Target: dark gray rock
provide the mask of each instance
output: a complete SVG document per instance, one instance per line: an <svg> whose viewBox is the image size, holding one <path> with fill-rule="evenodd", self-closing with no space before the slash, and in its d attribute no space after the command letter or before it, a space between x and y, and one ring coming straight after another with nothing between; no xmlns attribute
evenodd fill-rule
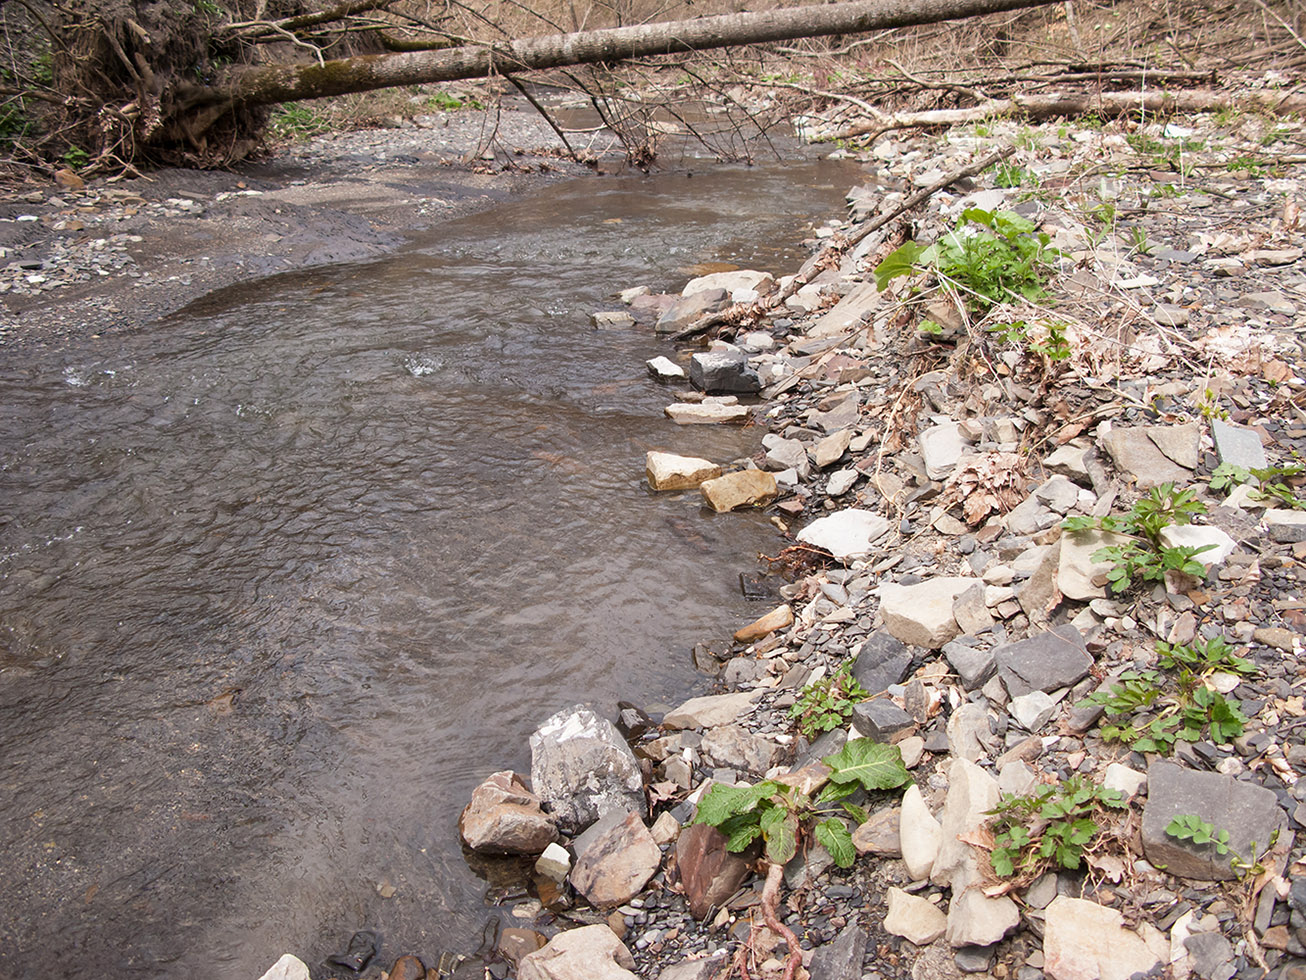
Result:
<svg viewBox="0 0 1306 980"><path fill-rule="evenodd" d="M979 689L996 674L997 665L993 650L979 650L958 641L954 641L944 645L942 652L960 680L964 689L968 691Z"/></svg>
<svg viewBox="0 0 1306 980"><path fill-rule="evenodd" d="M761 386L757 373L748 366L745 354L726 351L713 351L695 354L691 357L689 377L692 385L708 394L735 393L751 393L759 391Z"/></svg>
<svg viewBox="0 0 1306 980"><path fill-rule="evenodd" d="M1212 418L1211 423L1211 432L1220 462L1230 464L1248 469L1267 467L1267 462L1260 435L1254 430Z"/></svg>
<svg viewBox="0 0 1306 980"><path fill-rule="evenodd" d="M1073 685L1087 675L1093 663L1082 636L1074 626L1065 625L1022 641L998 647L993 652L999 675L1012 697L1018 697L1036 690L1048 692Z"/></svg>
<svg viewBox="0 0 1306 980"><path fill-rule="evenodd" d="M645 818L647 810L640 767L631 750L613 724L584 706L575 706L554 714L530 737L532 785L536 794L551 813L564 833L576 834L611 809L629 810Z"/></svg>
<svg viewBox="0 0 1306 980"><path fill-rule="evenodd" d="M1233 946L1225 937L1216 931L1191 935L1184 941L1185 948L1193 960L1193 973L1204 980L1231 980L1235 973Z"/></svg>
<svg viewBox="0 0 1306 980"><path fill-rule="evenodd" d="M977 946L965 946L956 950L955 959L958 967L962 972L967 974L982 973L988 971L993 962L995 952L993 947Z"/></svg>
<svg viewBox="0 0 1306 980"><path fill-rule="evenodd" d="M867 942L866 932L854 922L842 931L835 940L815 950L811 959L810 976L826 980L861 980Z"/></svg>
<svg viewBox="0 0 1306 980"><path fill-rule="evenodd" d="M912 659L909 648L885 629L880 629L871 634L865 641L853 665L852 674L861 686L871 694L881 693L891 685L901 683L907 675Z"/></svg>
<svg viewBox="0 0 1306 980"><path fill-rule="evenodd" d="M1258 857L1264 854L1276 830L1280 832L1280 847L1288 846L1288 831L1285 816L1273 791L1216 773L1189 770L1167 761L1156 761L1148 769L1148 797L1142 819L1142 840L1147 860L1183 877L1206 880L1228 880L1237 877L1230 866L1230 855L1220 856L1211 844L1199 845L1170 836L1164 831L1174 817L1192 814L1213 825L1214 829L1228 831L1231 851L1246 859L1251 857L1254 840Z"/></svg>
<svg viewBox="0 0 1306 980"><path fill-rule="evenodd" d="M689 296L677 299L657 320L655 331L660 334L676 333L687 327L702 315L719 311L729 304L729 295L725 289L711 289L694 293Z"/></svg>
<svg viewBox="0 0 1306 980"><path fill-rule="evenodd" d="M666 967L658 975L658 980L713 980L721 971L727 955L723 950L701 959L689 960Z"/></svg>
<svg viewBox="0 0 1306 980"><path fill-rule="evenodd" d="M907 712L885 697L859 703L853 707L852 725L861 734L878 742L889 742L899 733L915 726L915 719Z"/></svg>

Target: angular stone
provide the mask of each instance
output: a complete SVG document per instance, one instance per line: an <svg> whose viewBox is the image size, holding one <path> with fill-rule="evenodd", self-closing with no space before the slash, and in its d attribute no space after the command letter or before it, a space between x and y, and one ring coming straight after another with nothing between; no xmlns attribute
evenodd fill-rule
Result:
<svg viewBox="0 0 1306 980"><path fill-rule="evenodd" d="M1197 422L1183 425L1155 426L1146 429L1149 437L1165 456L1186 470L1193 470L1198 466L1201 428Z"/></svg>
<svg viewBox="0 0 1306 980"><path fill-rule="evenodd" d="M1009 693L1015 697L1037 690L1049 692L1065 687L1071 687L1088 674L1093 664L1093 659L1087 650L1082 636L1074 626L1065 625L1022 641L1002 646L994 650L999 673Z"/></svg>
<svg viewBox="0 0 1306 980"><path fill-rule="evenodd" d="M699 489L705 500L714 511L721 513L744 507L763 506L775 499L778 494L778 488L774 474L759 470L741 470L701 483Z"/></svg>
<svg viewBox="0 0 1306 980"><path fill-rule="evenodd" d="M1255 292L1243 295L1238 301L1238 305L1248 309L1263 310L1287 316L1295 316L1297 307L1284 292L1274 290Z"/></svg>
<svg viewBox="0 0 1306 980"><path fill-rule="evenodd" d="M691 279L682 290L681 296L689 296L703 291L721 289L733 294L736 290L755 290L759 292L770 292L774 287L774 280L770 273L756 270L737 269L728 271L711 273Z"/></svg>
<svg viewBox="0 0 1306 980"><path fill-rule="evenodd" d="M1085 461L1088 449L1067 444L1058 448L1042 462L1048 472L1064 476L1082 486L1090 484L1090 478Z"/></svg>
<svg viewBox="0 0 1306 980"><path fill-rule="evenodd" d="M1131 800L1141 792L1147 785L1147 775L1120 763L1113 762L1107 766L1103 778L1103 784L1105 788L1117 790L1127 799Z"/></svg>
<svg viewBox="0 0 1306 980"><path fill-rule="evenodd" d="M867 692L873 695L883 692L891 685L899 683L905 678L912 660L910 652L905 645L885 629L878 629L863 642L852 669L852 675Z"/></svg>
<svg viewBox="0 0 1306 980"><path fill-rule="evenodd" d="M554 820L541 809L541 800L528 790L518 775L510 771L500 771L491 775L474 790L471 799L459 818L459 827L463 840L475 851L487 853L535 855L542 852L558 836Z"/></svg>
<svg viewBox="0 0 1306 980"><path fill-rule="evenodd" d="M728 694L706 696L690 699L664 716L662 726L671 730L702 728L706 729L734 723L743 715L749 712L760 692L737 692Z"/></svg>
<svg viewBox="0 0 1306 980"><path fill-rule="evenodd" d="M1209 525L1171 525L1162 529L1160 534L1163 544L1168 547L1208 548L1192 557L1206 568L1222 564L1237 547L1236 542L1226 533L1217 527Z"/></svg>
<svg viewBox="0 0 1306 980"><path fill-rule="evenodd" d="M749 853L733 854L725 849L728 839L714 827L706 824L691 824L683 829L676 843L676 867L692 916L701 920L712 908L721 906L735 893L749 874Z"/></svg>
<svg viewBox="0 0 1306 980"><path fill-rule="evenodd" d="M1229 423L1214 417L1211 421L1211 432L1220 463L1226 463L1247 469L1267 468L1267 462L1260 434L1253 429Z"/></svg>
<svg viewBox="0 0 1306 980"><path fill-rule="evenodd" d="M1056 711L1057 703L1047 694L1041 691L1033 692L1013 698L1009 707L1009 712L1022 727L1031 732L1037 733Z"/></svg>
<svg viewBox="0 0 1306 980"><path fill-rule="evenodd" d="M1194 771L1162 760L1153 763L1148 769L1148 799L1143 811L1142 842L1148 862L1166 867L1170 874L1202 880L1228 880L1237 877L1230 866L1230 855L1219 856L1211 844L1200 845L1168 835L1164 830L1175 816L1192 814L1228 833L1230 851L1249 859L1255 841L1257 856L1264 855L1275 830L1280 832L1278 848L1286 848L1291 844L1286 818L1273 791L1217 773Z"/></svg>
<svg viewBox="0 0 1306 980"><path fill-rule="evenodd" d="M937 650L961 633L952 611L953 605L957 597L975 584L976 579L959 577L940 577L909 586L886 583L877 589L881 600L880 609L886 628L904 643Z"/></svg>
<svg viewBox="0 0 1306 980"><path fill-rule="evenodd" d="M877 698L872 700L860 702L853 707L852 724L858 733L877 742L888 743L911 733L915 726L915 721L911 715L886 698Z"/></svg>
<svg viewBox="0 0 1306 980"><path fill-rule="evenodd" d="M646 453L646 474L650 487L656 491L694 489L706 480L720 477L722 472L719 466L705 459L654 451Z"/></svg>
<svg viewBox="0 0 1306 980"><path fill-rule="evenodd" d="M607 925L591 925L560 933L542 948L523 957L518 968L518 980L640 980L633 971L635 964L631 953Z"/></svg>
<svg viewBox="0 0 1306 980"><path fill-rule="evenodd" d="M1005 515L1005 523L1008 530L1015 535L1031 536L1053 527L1060 522L1061 516L1032 494Z"/></svg>
<svg viewBox="0 0 1306 980"><path fill-rule="evenodd" d="M286 952L258 980L310 980L310 972L306 964L292 954Z"/></svg>
<svg viewBox="0 0 1306 980"><path fill-rule="evenodd" d="M834 396L821 402L820 410L813 412L809 415L809 422L828 434L835 432L840 429L856 425L859 421L861 396L858 391L852 390L841 396Z"/></svg>
<svg viewBox="0 0 1306 980"><path fill-rule="evenodd" d="M1270 509L1265 512L1262 518L1273 541L1280 543L1297 543L1306 540L1306 511L1279 509Z"/></svg>
<svg viewBox="0 0 1306 980"><path fill-rule="evenodd" d="M884 929L891 934L899 936L918 946L924 946L933 942L946 932L948 917L943 911L932 903L895 887L889 887L887 894L888 911L883 921Z"/></svg>
<svg viewBox="0 0 1306 980"><path fill-rule="evenodd" d="M683 379L687 377L685 370L679 365L664 356L659 356L646 361L646 366L651 376L660 381L670 381Z"/></svg>
<svg viewBox="0 0 1306 980"><path fill-rule="evenodd" d="M946 728L948 748L952 755L974 763L986 756L995 738L991 733L988 720L989 712L983 703L965 703L954 711L948 720Z"/></svg>
<svg viewBox="0 0 1306 980"><path fill-rule="evenodd" d="M759 391L761 384L757 374L748 364L747 357L742 353L726 351L711 351L694 354L690 362L689 379L693 386L709 394L752 393Z"/></svg>
<svg viewBox="0 0 1306 980"><path fill-rule="evenodd" d="M704 735L699 751L711 763L718 767L733 769L757 776L761 776L778 763L782 753L781 747L774 741L753 733L738 725L726 725L711 729Z"/></svg>
<svg viewBox="0 0 1306 980"><path fill-rule="evenodd" d="M1105 576L1115 565L1109 561L1095 561L1093 557L1101 548L1124 544L1131 539L1124 535L1100 530L1087 530L1066 533L1062 535L1057 575L1057 587L1066 598L1082 601L1105 597L1107 593ZM1101 584L1094 583L1101 579Z"/></svg>
<svg viewBox="0 0 1306 980"><path fill-rule="evenodd" d="M636 324L635 318L625 311L599 311L591 314L591 323L597 329L629 328Z"/></svg>
<svg viewBox="0 0 1306 980"><path fill-rule="evenodd" d="M957 597L953 606L953 617L962 633L967 635L976 634L992 627L995 621L986 603L984 582L975 579L973 585Z"/></svg>
<svg viewBox="0 0 1306 980"><path fill-rule="evenodd" d="M565 880L571 868L571 859L567 850L557 843L550 843L534 864L534 871L556 882L560 883Z"/></svg>
<svg viewBox="0 0 1306 980"><path fill-rule="evenodd" d="M714 980L721 972L727 956L726 951L720 951L698 959L685 960L664 968L658 975L657 980Z"/></svg>
<svg viewBox="0 0 1306 980"><path fill-rule="evenodd" d="M931 879L935 884L953 886L955 895L960 889L952 882L960 873L973 871L976 867L976 853L971 845L959 839L978 829L988 818L987 812L996 806L1001 795L996 779L973 762L954 758L948 766L948 789L942 816L942 844L931 873ZM971 939L981 945L989 944Z"/></svg>
<svg viewBox="0 0 1306 980"><path fill-rule="evenodd" d="M871 549L872 545L888 531L890 525L886 518L868 511L852 508L848 508L813 521L798 533L797 540L829 551L837 560L846 561L865 556Z"/></svg>
<svg viewBox="0 0 1306 980"><path fill-rule="evenodd" d="M742 422L748 419L750 411L746 406L740 405L734 400L705 400L700 403L678 402L665 408L665 414L674 422L681 425L700 424L718 424Z"/></svg>
<svg viewBox="0 0 1306 980"><path fill-rule="evenodd" d="M392 964L388 974L387 980L425 980L426 974L426 967L418 957L410 955L405 955L397 958ZM544 944L543 937L540 937L540 946ZM499 942L502 944L502 934Z"/></svg>
<svg viewBox="0 0 1306 980"><path fill-rule="evenodd" d="M569 878L574 888L596 907L608 907L622 904L636 897L661 864L661 850L637 813L608 812L575 842L577 857Z"/></svg>
<svg viewBox="0 0 1306 980"><path fill-rule="evenodd" d="M500 930L496 949L516 969L523 957L547 945L547 937L531 929L509 927ZM426 974L424 970L415 980L425 980Z"/></svg>
<svg viewBox="0 0 1306 980"><path fill-rule="evenodd" d="M1034 496L1052 510L1061 515L1067 514L1077 503L1080 490L1073 482L1062 476L1056 475L1047 480L1034 491Z"/></svg>
<svg viewBox="0 0 1306 980"><path fill-rule="evenodd" d="M913 880L922 881L930 878L943 841L943 827L929 809L917 784L913 782L905 791L902 801L899 835L904 863Z"/></svg>
<svg viewBox="0 0 1306 980"><path fill-rule="evenodd" d="M1111 456L1117 468L1134 479L1138 489L1147 489L1169 482L1182 483L1192 478L1192 472L1173 462L1157 445L1150 436L1150 428L1114 428L1102 438L1103 446Z"/></svg>
<svg viewBox="0 0 1306 980"><path fill-rule="evenodd" d="M799 477L805 480L810 476L810 460L806 446L801 441L794 439L786 439L773 433L763 437L763 446L766 450L765 465L767 469L774 471L795 470Z"/></svg>
<svg viewBox="0 0 1306 980"><path fill-rule="evenodd" d="M950 474L960 459L965 449L958 425L954 422L933 426L920 433L918 441L928 478L932 480L942 480Z"/></svg>
<svg viewBox="0 0 1306 980"><path fill-rule="evenodd" d="M789 626L795 621L792 609L787 603L777 607L751 623L739 629L734 635L734 640L739 643L749 643L762 638L778 630Z"/></svg>
<svg viewBox="0 0 1306 980"><path fill-rule="evenodd" d="M974 876L965 887L958 889L958 879L954 877L953 892L947 916L946 939L953 948L973 946L986 947L995 943L1020 925L1020 912L1014 901L1009 896L989 897L984 894L978 876Z"/></svg>
<svg viewBox="0 0 1306 980"><path fill-rule="evenodd" d="M845 928L833 942L818 947L814 952L811 960L810 977L825 980L861 980L867 944L867 935L858 923L854 922Z"/></svg>
<svg viewBox="0 0 1306 980"><path fill-rule="evenodd" d="M966 691L977 690L996 675L997 667L993 651L973 648L959 641L946 643L942 651L949 664L953 668Z"/></svg>
<svg viewBox="0 0 1306 980"><path fill-rule="evenodd" d="M611 809L627 810L643 815L647 812L641 769L630 748L613 725L584 706L577 706L559 711L546 721L530 738L532 760L531 775L533 787L564 833L574 834Z"/></svg>
<svg viewBox="0 0 1306 980"><path fill-rule="evenodd" d="M677 333L690 325L705 314L717 312L730 303L728 293L723 289L708 289L677 299L658 319L655 326L655 332L659 334Z"/></svg>
<svg viewBox="0 0 1306 980"><path fill-rule="evenodd" d="M1125 927L1122 913L1086 900L1058 896L1045 909L1044 972L1051 980L1127 980L1135 974L1147 973L1168 957L1168 944L1154 927L1144 924L1148 939Z"/></svg>
<svg viewBox="0 0 1306 980"><path fill-rule="evenodd" d="M837 462L847 450L851 441L852 433L850 429L843 429L825 437L818 442L813 453L815 463L817 467L823 469Z"/></svg>
<svg viewBox="0 0 1306 980"><path fill-rule="evenodd" d="M829 478L826 488L827 495L831 497L840 497L847 493L857 482L859 475L855 469L845 469L833 473Z"/></svg>
<svg viewBox="0 0 1306 980"><path fill-rule="evenodd" d="M1235 973L1233 945L1218 931L1192 934L1184 942L1184 947L1193 960L1193 973L1202 980L1231 980Z"/></svg>
<svg viewBox="0 0 1306 980"><path fill-rule="evenodd" d="M836 337L857 329L871 316L881 303L881 296L874 282L861 283L845 296L832 308L815 321L807 331L808 336L814 338Z"/></svg>
<svg viewBox="0 0 1306 980"><path fill-rule="evenodd" d="M902 856L900 835L901 813L900 807L886 807L870 815L868 819L854 830L852 837L854 845L859 855L871 854L882 857L897 858Z"/></svg>

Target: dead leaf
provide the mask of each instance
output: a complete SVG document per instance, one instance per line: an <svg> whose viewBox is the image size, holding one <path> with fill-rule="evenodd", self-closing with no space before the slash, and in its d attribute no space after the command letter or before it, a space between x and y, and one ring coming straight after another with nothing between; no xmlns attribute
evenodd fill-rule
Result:
<svg viewBox="0 0 1306 980"><path fill-rule="evenodd" d="M1084 855L1085 861L1092 867L1102 873L1113 883L1120 883L1125 871L1125 865L1122 859L1117 856L1109 854L1100 855L1088 853Z"/></svg>

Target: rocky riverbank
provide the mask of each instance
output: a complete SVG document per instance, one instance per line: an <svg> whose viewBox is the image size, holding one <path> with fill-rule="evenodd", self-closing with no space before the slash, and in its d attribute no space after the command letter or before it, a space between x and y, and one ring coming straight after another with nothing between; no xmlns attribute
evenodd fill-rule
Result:
<svg viewBox="0 0 1306 980"><path fill-rule="evenodd" d="M793 931L803 974L823 980L955 978L1306 977L1306 782L1306 675L1301 666L1306 519L1299 487L1305 428L1302 333L1306 323L1302 164L1286 161L1306 136L1299 122L1236 115L1107 128L1088 120L1029 129L1007 124L935 138L881 141L865 155L873 178L850 194L850 217L817 230L813 257L795 277L741 273L695 281L680 298L629 293L595 325L673 333L722 308L709 348L681 349L648 365L668 386L674 422L751 422L766 430L754 459L717 461L649 454L650 487L682 494L687 510L767 506L782 536L769 574L747 584L762 601L758 620L695 651L715 691L682 705L624 709L613 722L580 705L545 721L532 740L531 778L499 772L478 789L460 823L465 841L479 850L527 855L534 894L516 905L492 955L467 975L530 978L781 976L795 949L769 926L756 846L732 855L717 824L741 843L760 832L771 859L785 864L778 925ZM852 780L843 746L863 740L908 783L862 781L837 833L813 837L809 807L829 780ZM996 168L933 194L911 221L861 233L910 194L1004 145L1020 147ZM750 814L801 819L797 853L788 860L779 819L745 830ZM757 786L751 797L708 788ZM407 959L390 976L419 976Z"/></svg>

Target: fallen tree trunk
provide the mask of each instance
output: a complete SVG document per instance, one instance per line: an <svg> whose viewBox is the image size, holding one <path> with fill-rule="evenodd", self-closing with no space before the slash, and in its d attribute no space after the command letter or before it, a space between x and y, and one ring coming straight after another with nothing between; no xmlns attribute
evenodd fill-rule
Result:
<svg viewBox="0 0 1306 980"><path fill-rule="evenodd" d="M971 124L999 116L1016 115L1035 122L1063 116L1079 116L1093 113L1107 118L1135 114L1168 114L1178 112L1204 112L1238 108L1284 113L1299 113L1306 110L1306 94L1265 90L1237 93L1203 89L1178 91L1074 93L1021 95L987 101L971 107L884 115L849 127L834 136L839 139L873 138L894 130Z"/></svg>
<svg viewBox="0 0 1306 980"><path fill-rule="evenodd" d="M233 70L225 83L213 87L187 86L179 91L189 107L217 104L252 106L351 93L387 87L450 81L527 71L800 38L855 33L941 21L1050 4L1056 0L859 0L847 3L825 4L548 36L430 51L361 56L311 65L284 65Z"/></svg>

